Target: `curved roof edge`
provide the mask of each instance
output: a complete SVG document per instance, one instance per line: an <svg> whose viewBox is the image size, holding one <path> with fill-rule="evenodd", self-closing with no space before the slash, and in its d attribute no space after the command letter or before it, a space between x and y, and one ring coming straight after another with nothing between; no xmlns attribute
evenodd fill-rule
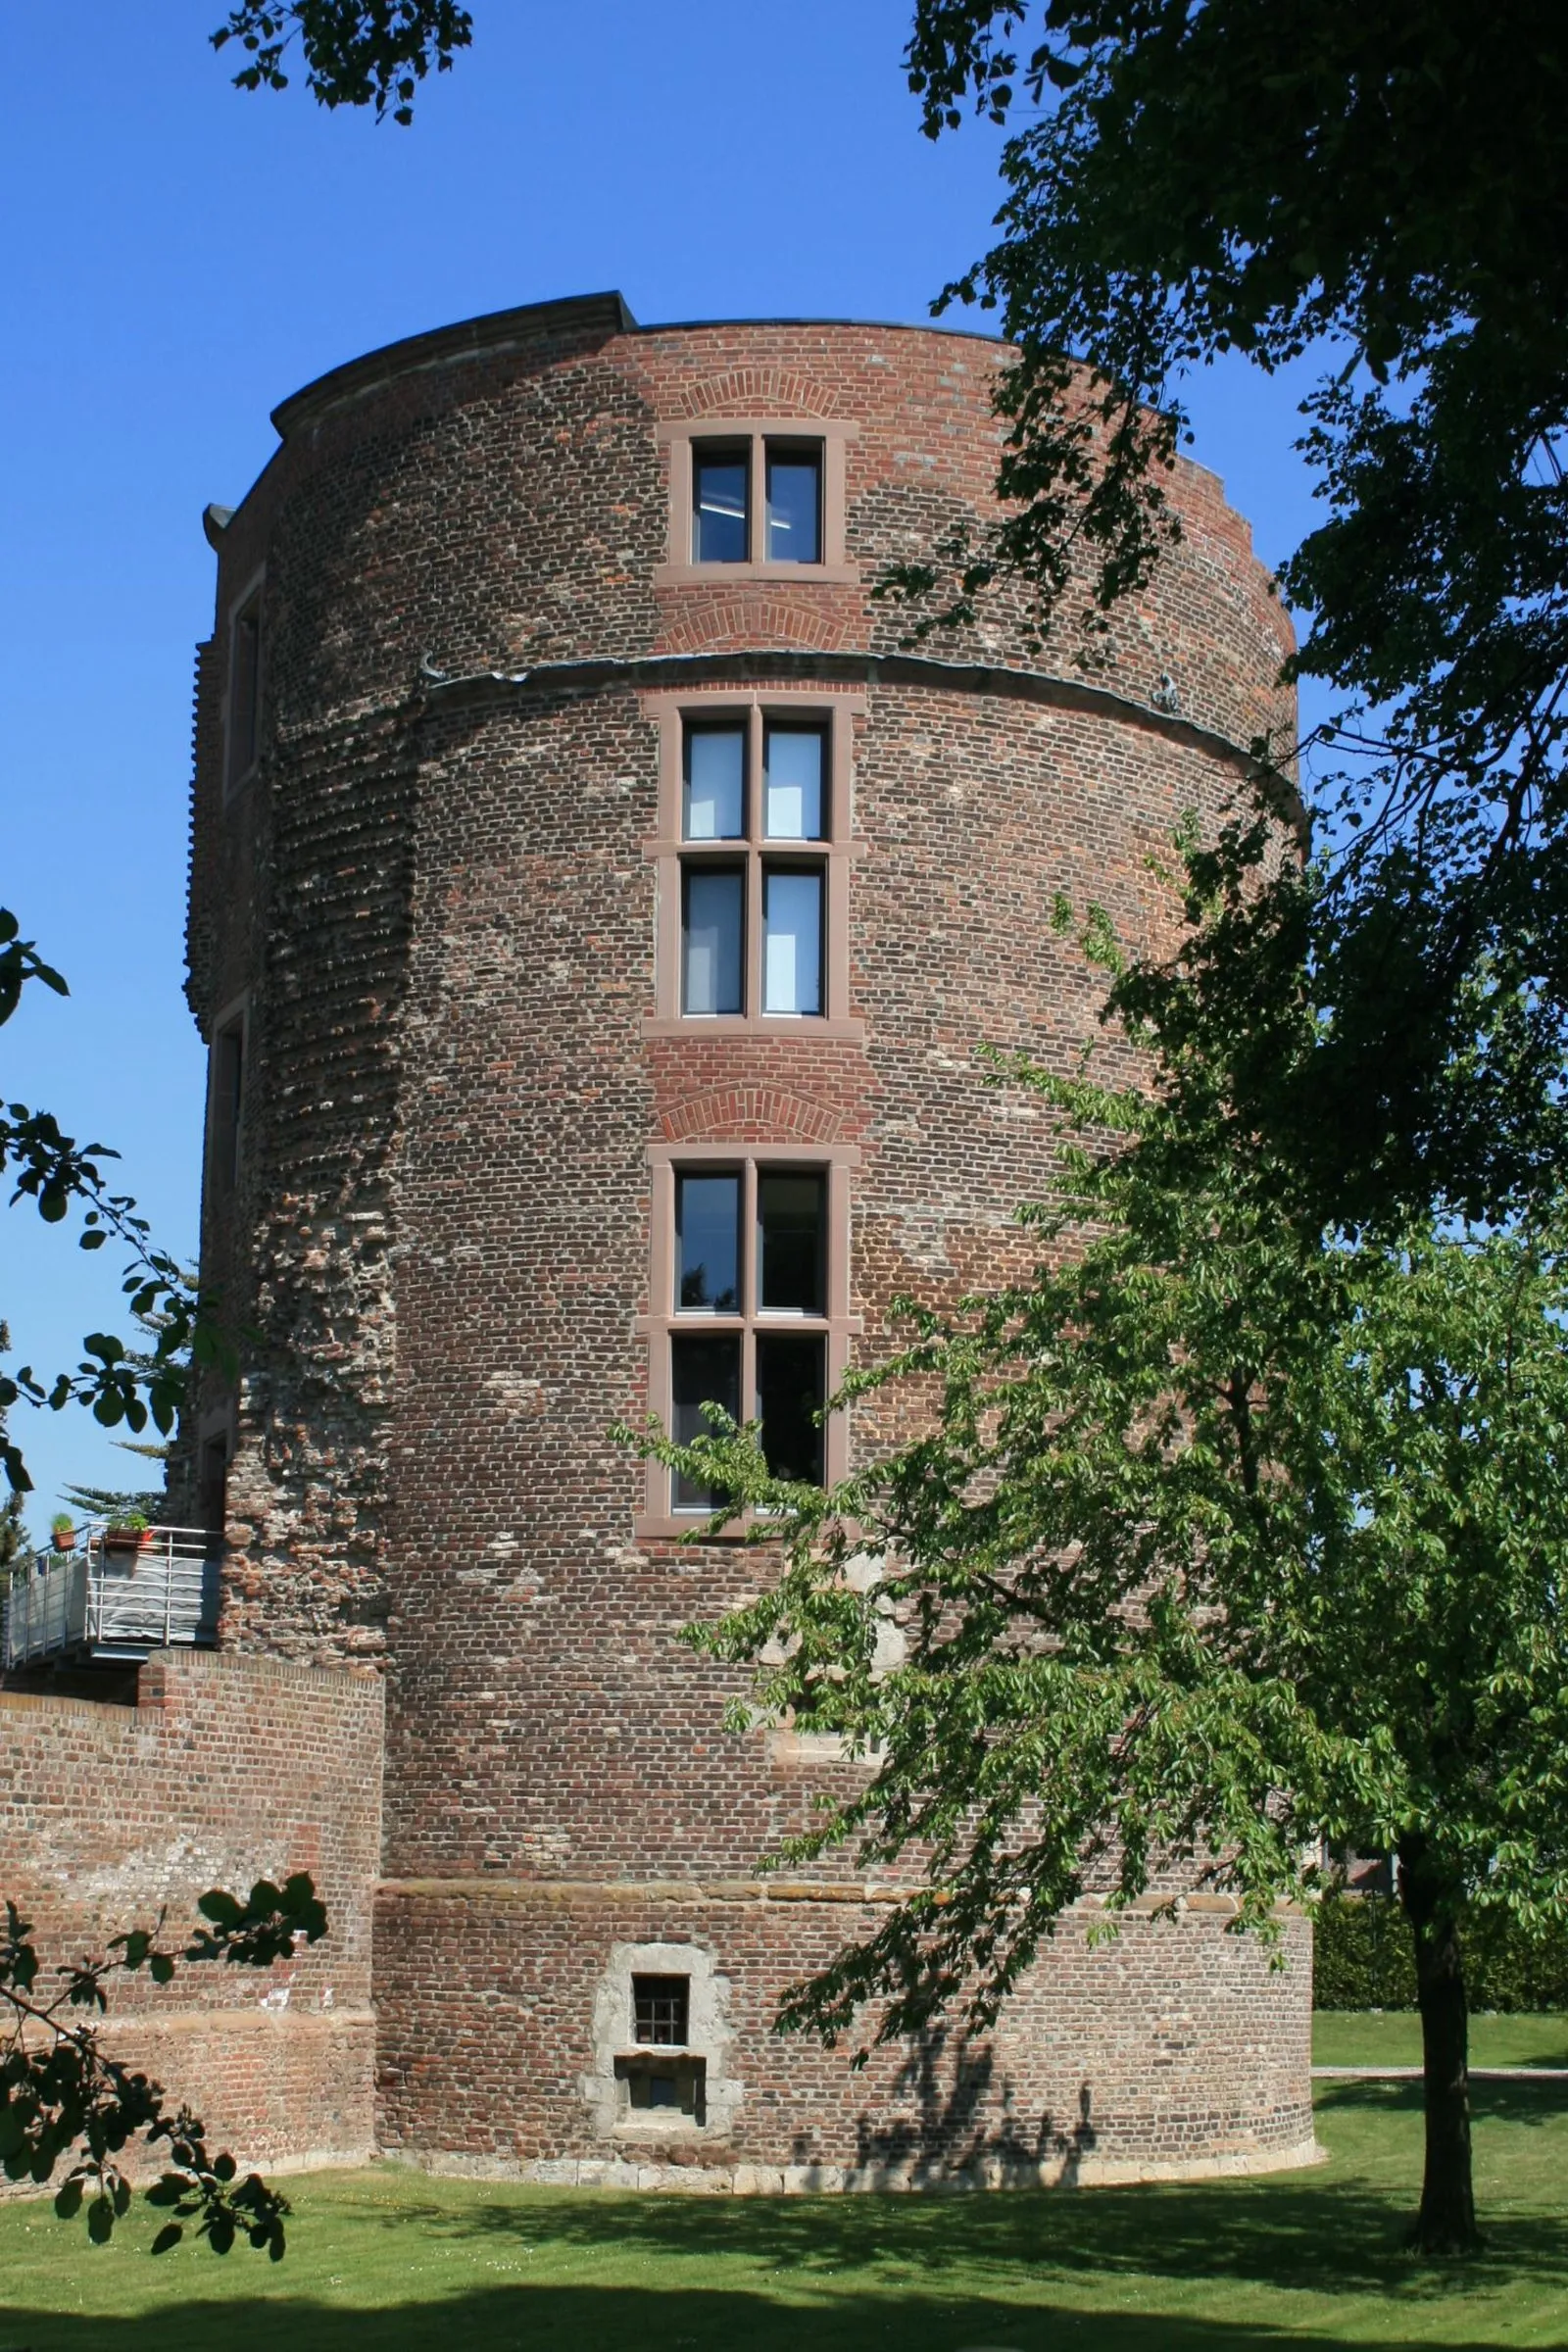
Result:
<svg viewBox="0 0 1568 2352"><path fill-rule="evenodd" d="M618 289L539 302L480 316L399 339L330 369L283 400L271 413L271 421L282 439L334 407L400 376L526 344L543 333L577 330L606 339L615 335L692 332L741 325L854 326L885 331L937 334L995 345L1003 339L974 329L886 320L811 318L709 318L639 323Z"/></svg>

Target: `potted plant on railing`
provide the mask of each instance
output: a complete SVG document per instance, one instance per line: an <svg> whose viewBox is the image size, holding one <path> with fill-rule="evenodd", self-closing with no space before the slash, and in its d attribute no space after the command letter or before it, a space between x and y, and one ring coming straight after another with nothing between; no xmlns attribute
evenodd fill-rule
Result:
<svg viewBox="0 0 1568 2352"><path fill-rule="evenodd" d="M76 1542L74 1524L71 1514L63 1512L55 1515L51 1521L51 1537L53 1548L58 1552L69 1553L74 1549Z"/></svg>
<svg viewBox="0 0 1568 2352"><path fill-rule="evenodd" d="M143 1513L129 1513L122 1519L111 1522L105 1526L103 1541L105 1551L115 1553L134 1553L145 1547L150 1541L149 1523Z"/></svg>

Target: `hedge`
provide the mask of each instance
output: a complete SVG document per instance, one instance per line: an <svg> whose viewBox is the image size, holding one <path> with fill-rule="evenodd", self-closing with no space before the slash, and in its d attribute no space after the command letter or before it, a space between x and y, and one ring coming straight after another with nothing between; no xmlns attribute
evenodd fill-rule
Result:
<svg viewBox="0 0 1568 2352"><path fill-rule="evenodd" d="M1397 1901L1388 1895L1337 1892L1326 1895L1315 1910L1314 2006L1327 2010L1413 2009L1418 2005L1409 1932ZM1527 1936L1505 1913L1477 1913L1463 1939L1467 1998L1472 2011L1526 2012L1568 2010L1568 1935L1560 1930L1544 1941Z"/></svg>

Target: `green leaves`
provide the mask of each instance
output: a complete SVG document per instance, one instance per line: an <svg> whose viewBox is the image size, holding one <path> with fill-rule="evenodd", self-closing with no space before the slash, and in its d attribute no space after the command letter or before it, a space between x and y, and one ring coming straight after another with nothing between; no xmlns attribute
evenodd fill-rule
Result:
<svg viewBox="0 0 1568 2352"><path fill-rule="evenodd" d="M289 45L298 38L306 63L308 87L324 107L372 105L377 122L388 115L403 127L412 122L416 89L431 70L449 72L455 55L471 41L471 15L454 0L243 0L210 39L217 50L236 40L250 61L234 75L235 86L247 90L286 88L289 79L281 64Z"/></svg>
<svg viewBox="0 0 1568 2352"><path fill-rule="evenodd" d="M93 2024L74 2023L71 2011L106 2009L105 1981L118 1970L132 1975L144 1968L161 1986L173 1980L176 1956L158 1947L157 1929L135 1929L115 1939L105 1957L59 1970L65 1985L51 1998L38 1990L39 1964L29 1927L8 1901L0 1946L0 2018L9 2010L9 2036L0 2032L0 2163L9 2179L45 2183L72 2159L53 2202L60 2219L84 2217L91 2241L105 2244L130 2206L132 2192L114 2159L132 2139L168 2144L172 2165L147 2192L149 2204L172 2213L152 2243L157 2254L179 2242L189 2222L218 2254L229 2251L240 2235L277 2261L284 2253L287 2201L253 2173L241 2179L235 2159L225 2151L209 2154L203 2123L186 2108L169 2109L161 2086L103 2052ZM213 1927L195 1932L181 1955L187 1963L212 1959L264 1968L325 1933L326 1916L308 1874L294 1874L281 1887L261 1879L244 1901L223 1889L209 1889L198 1905Z"/></svg>
<svg viewBox="0 0 1568 2352"><path fill-rule="evenodd" d="M997 484L1004 509L888 575L881 592L910 610L915 635L971 624L993 586L1030 591L1037 646L1092 669L1117 607L1149 582L1175 535L1168 471L1187 425L1180 395L1185 372L1234 349L1271 372L1310 352L1323 361L1299 445L1318 473L1323 519L1283 566L1281 583L1307 629L1288 673L1326 679L1345 705L1309 746L1259 743L1260 789L1278 809L1303 776L1322 860L1310 954L1326 1020L1298 1101L1237 1097L1242 1116L1286 1112L1325 1222L1419 1214L1433 1201L1494 1221L1550 1199L1567 1145L1561 1078L1568 1048L1568 251L1556 225L1568 201L1568 60L1558 8L1528 0L1510 12L1506 40L1461 0L1372 13L1344 0L1208 5L919 0L906 61L931 134L957 122L963 100L1001 120L1024 90L1038 111L1006 142L999 242L942 297L997 309L1020 355L998 395L1007 437Z"/></svg>

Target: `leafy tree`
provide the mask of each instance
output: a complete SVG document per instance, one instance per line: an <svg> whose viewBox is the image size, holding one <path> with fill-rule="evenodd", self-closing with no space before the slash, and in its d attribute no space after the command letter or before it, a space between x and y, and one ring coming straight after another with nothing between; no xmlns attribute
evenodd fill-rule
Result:
<svg viewBox="0 0 1568 2352"><path fill-rule="evenodd" d="M931 136L958 122L966 101L1010 129L997 244L945 297L995 306L1021 355L1000 397L1010 431L998 484L1009 504L984 538L905 568L886 589L916 600L920 628L961 622L999 575L1031 582L1048 634L1079 594L1094 617L1142 585L1175 531L1167 470L1186 426L1181 378L1224 352L1240 352L1267 372L1311 353L1323 364L1301 445L1318 471L1325 517L1282 568L1282 587L1307 623L1295 673L1323 678L1346 699L1318 751L1329 768L1316 794L1331 855L1311 932L1322 1001L1334 1013L1284 1087L1253 1057L1253 1111L1288 1136L1333 1214L1370 1216L1443 1197L1475 1213L1551 1193L1565 1145L1561 1079L1568 1005L1568 851L1562 752L1568 715L1568 32L1559 7L1520 0L1500 18L1449 0L1378 9L1327 0L919 0L906 63Z"/></svg>
<svg viewBox="0 0 1568 2352"><path fill-rule="evenodd" d="M129 1314L149 1334L150 1346L137 1350L110 1333L89 1333L77 1367L41 1382L28 1364L12 1375L0 1372L0 1460L13 1494L32 1491L22 1449L6 1427L9 1414L19 1401L59 1410L71 1401L85 1404L103 1427L125 1426L139 1435L150 1423L166 1437L173 1428L192 1359L232 1371L234 1351L220 1323L216 1300L200 1293L191 1277L172 1257L153 1245L149 1226L130 1196L111 1191L101 1163L119 1155L103 1143L80 1144L63 1132L53 1114L13 1102L0 1105L0 1177L14 1180L9 1205L32 1199L45 1224L61 1224L74 1205L82 1210L78 1246L91 1251L117 1241L129 1252L121 1283ZM16 915L0 906L0 1027L13 1016L27 981L39 982L62 997L70 993L63 977L22 937Z"/></svg>
<svg viewBox="0 0 1568 2352"><path fill-rule="evenodd" d="M930 1424L825 1494L771 1480L749 1433L725 1423L687 1449L645 1434L641 1446L739 1503L766 1507L753 1540L784 1543L784 1572L753 1604L691 1635L704 1651L752 1665L760 1708L844 1737L865 1775L776 1859L794 1865L848 1842L867 1868L917 1858L929 1882L787 2001L782 2022L824 2034L906 2035L959 2001L984 2025L1076 1895L1103 1884L1113 1917L1174 1858L1238 1897L1238 1925L1269 1934L1277 1899L1312 1889L1300 1856L1322 1840L1397 1853L1423 2023L1428 2147L1416 2239L1433 2252L1473 2244L1463 1953L1467 1922L1499 1906L1533 1929L1568 1919L1568 1230L1560 1200L1535 1225L1487 1230L1412 1217L1382 1238L1324 1225L1297 1161L1238 1112L1238 1075L1264 1042L1283 1067L1311 1065L1325 1017L1300 979L1299 927L1311 919L1311 880L1294 871L1255 915L1263 827L1211 853L1187 850L1187 944L1168 968L1120 970L1110 1003L1154 1066L1154 1092L1113 1092L1016 1063L998 1073L1051 1102L1063 1120L1060 1189L1026 1214L1042 1245L1034 1279L946 1314L915 1310L909 1345L845 1384L864 1405L892 1383L922 1382Z"/></svg>
<svg viewBox="0 0 1568 2352"><path fill-rule="evenodd" d="M305 61L307 84L319 103L327 107L372 105L378 121L387 116L406 127L412 121L416 89L431 70L449 72L455 53L470 44L470 13L453 0L243 0L211 38L216 49L236 41L248 60L234 77L236 86L251 90L288 86L282 60L297 39Z"/></svg>
<svg viewBox="0 0 1568 2352"><path fill-rule="evenodd" d="M44 2184L66 2168L54 2204L63 2219L84 2213L90 2237L103 2244L130 2206L132 2192L119 2162L130 2142L167 2143L170 2167L146 2192L148 2203L171 2214L153 2241L156 2254L180 2241L188 2221L219 2255L227 2252L240 2234L277 2261L284 2254L288 2200L253 2173L241 2179L231 2154L209 2152L204 2125L186 2106L172 2110L162 2085L104 2053L95 2021L107 2010L106 1981L146 1971L159 1985L172 1982L180 1964L220 1963L264 1968L326 1934L326 1916L308 1875L298 1874L278 1886L259 1880L246 1899L213 1888L197 1901L205 1925L192 1931L177 1953L159 1942L159 1930L137 1930L115 1938L104 1955L58 1969L59 1989L44 1989L31 1929L8 1900L0 1942L0 2161L9 2180Z"/></svg>

